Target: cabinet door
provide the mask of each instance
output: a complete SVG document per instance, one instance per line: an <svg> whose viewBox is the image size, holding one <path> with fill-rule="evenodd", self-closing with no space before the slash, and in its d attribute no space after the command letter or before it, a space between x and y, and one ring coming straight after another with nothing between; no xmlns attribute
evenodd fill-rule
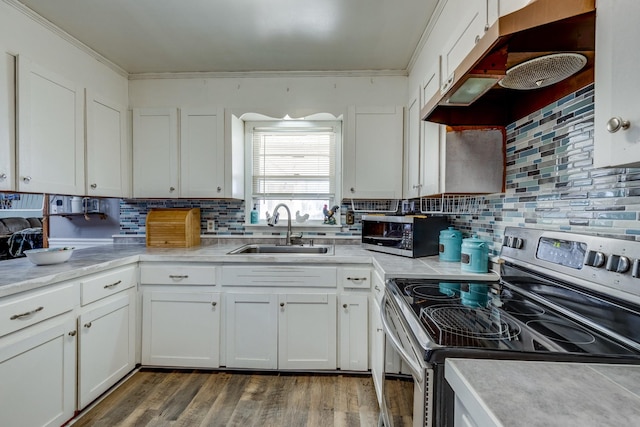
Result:
<svg viewBox="0 0 640 427"><path fill-rule="evenodd" d="M73 318L67 315L64 319L47 321L31 327L15 336L0 341L0 376L2 383L0 390L0 426L47 426L58 427L73 417L76 404L75 400L76 372L76 326Z"/></svg>
<svg viewBox="0 0 640 427"><path fill-rule="evenodd" d="M343 194L344 198L374 199L378 198L397 199L402 198L403 128L403 107L392 106L376 108L350 107L348 112L347 137L345 142L343 174L344 186Z"/></svg>
<svg viewBox="0 0 640 427"><path fill-rule="evenodd" d="M86 157L87 161L86 172L87 179L86 192L89 196L116 197L130 197L130 164L131 156L126 136L126 108L98 95L92 91L86 90L86 129L87 133L86 146Z"/></svg>
<svg viewBox="0 0 640 427"><path fill-rule="evenodd" d="M369 345L368 336L368 295L342 295L339 299L339 329L340 343L339 347L340 363L340 369L346 370L365 371L368 369L368 349Z"/></svg>
<svg viewBox="0 0 640 427"><path fill-rule="evenodd" d="M285 294L279 295L278 352L278 368L283 369L336 369L336 296L332 294Z"/></svg>
<svg viewBox="0 0 640 427"><path fill-rule="evenodd" d="M142 347L142 361L144 365L208 368L216 368L220 366L220 293L197 291L184 292L163 290L153 290L145 289L143 294Z"/></svg>
<svg viewBox="0 0 640 427"><path fill-rule="evenodd" d="M404 169L405 175L405 181L403 197L406 199L416 198L420 195L421 183L421 178L420 134L421 122L420 118L419 91L410 101L407 110L407 122L406 126L407 132L405 136L405 165Z"/></svg>
<svg viewBox="0 0 640 427"><path fill-rule="evenodd" d="M446 136L443 126L437 123L424 121L422 124L422 144L423 152L421 156L423 166L422 171L422 181L421 196L438 194L444 191L442 188L441 177L442 173L441 164L444 165L445 159L444 154L446 153L444 143Z"/></svg>
<svg viewBox="0 0 640 427"><path fill-rule="evenodd" d="M15 57L5 52L1 52L0 59L0 190L5 191L15 191L15 80Z"/></svg>
<svg viewBox="0 0 640 427"><path fill-rule="evenodd" d="M78 406L81 410L115 384L135 367L135 292L128 291L112 299L106 304L98 303L88 306L89 310L78 316L79 345L78 352L78 385L79 389L78 398Z"/></svg>
<svg viewBox="0 0 640 427"><path fill-rule="evenodd" d="M629 47L629 40L637 40L640 35L636 17L640 15L640 3L632 0L620 0L616 1L599 1L596 18L596 52L595 95L596 101L595 112L594 163L595 167L625 166L640 166L640 109L637 104L640 93L640 87L637 83L637 69L640 64L640 58L635 50ZM616 130L616 118L619 123L627 122L631 125L627 128L621 127ZM608 123L610 123L613 133L607 130Z"/></svg>
<svg viewBox="0 0 640 427"><path fill-rule="evenodd" d="M475 45L484 34L487 17L487 7L486 0L449 0L445 7L457 11L449 16L455 16L455 23L451 30L451 35L444 47L441 60L443 82L441 86L441 92L444 94L450 87L455 77L454 72Z"/></svg>
<svg viewBox="0 0 640 427"><path fill-rule="evenodd" d="M219 197L224 197L225 173L224 126L224 109L182 109L180 115L180 155L180 197L204 198Z"/></svg>
<svg viewBox="0 0 640 427"><path fill-rule="evenodd" d="M277 355L278 349L278 324L277 295L273 294L251 294L229 293L225 295L225 309L226 363L227 367L234 368L276 369L278 365Z"/></svg>
<svg viewBox="0 0 640 427"><path fill-rule="evenodd" d="M18 59L18 142L17 146L18 164L18 191L36 193L78 194L85 194L84 131L83 101L84 97L83 90L74 83L32 62L21 55Z"/></svg>
<svg viewBox="0 0 640 427"><path fill-rule="evenodd" d="M384 376L385 336L380 315L380 307L378 301L374 298L371 311L371 328L370 332L371 338L371 349L370 360L372 377L379 405L382 405L383 399L382 392L382 388Z"/></svg>
<svg viewBox="0 0 640 427"><path fill-rule="evenodd" d="M178 165L179 152L178 143L178 122L177 109L173 108L165 109L133 109L133 197L150 197L177 198L179 194Z"/></svg>

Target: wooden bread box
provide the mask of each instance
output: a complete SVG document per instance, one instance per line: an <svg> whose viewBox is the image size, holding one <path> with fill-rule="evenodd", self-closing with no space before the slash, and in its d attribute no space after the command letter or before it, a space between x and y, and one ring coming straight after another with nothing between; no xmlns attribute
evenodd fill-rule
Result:
<svg viewBox="0 0 640 427"><path fill-rule="evenodd" d="M200 208L187 208L183 209L175 208L168 208L164 209L151 209L147 215L146 224L146 247L182 248L196 246L200 246Z"/></svg>

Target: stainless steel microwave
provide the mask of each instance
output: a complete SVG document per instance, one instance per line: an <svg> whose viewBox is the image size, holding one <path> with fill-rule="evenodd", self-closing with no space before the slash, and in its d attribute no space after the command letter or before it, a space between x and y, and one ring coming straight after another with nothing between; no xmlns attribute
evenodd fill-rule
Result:
<svg viewBox="0 0 640 427"><path fill-rule="evenodd" d="M447 217L431 216L398 216L362 215L362 246L366 249L414 258L426 256L439 255L439 234L441 230L445 230L449 225Z"/></svg>

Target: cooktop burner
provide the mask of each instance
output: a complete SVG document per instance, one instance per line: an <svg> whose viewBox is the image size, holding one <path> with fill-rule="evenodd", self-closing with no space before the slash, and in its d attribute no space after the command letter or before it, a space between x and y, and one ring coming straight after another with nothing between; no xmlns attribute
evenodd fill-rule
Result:
<svg viewBox="0 0 640 427"><path fill-rule="evenodd" d="M583 329L564 322L548 320L531 320L526 323L527 326L535 329L542 333L546 337L554 341L568 343L568 344L583 345L595 343L595 338L593 334Z"/></svg>

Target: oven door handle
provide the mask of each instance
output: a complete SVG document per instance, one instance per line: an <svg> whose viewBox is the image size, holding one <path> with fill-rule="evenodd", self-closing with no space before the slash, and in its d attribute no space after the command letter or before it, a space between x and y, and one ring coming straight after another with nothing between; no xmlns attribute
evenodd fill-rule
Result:
<svg viewBox="0 0 640 427"><path fill-rule="evenodd" d="M422 383L424 378L422 367L416 359L411 357L407 351L403 348L399 338L395 334L391 328L390 328L385 309L387 297L385 293L382 298L381 303L381 308L380 312L383 329L386 335L390 338L392 346L395 348L407 364L414 378L418 383Z"/></svg>

